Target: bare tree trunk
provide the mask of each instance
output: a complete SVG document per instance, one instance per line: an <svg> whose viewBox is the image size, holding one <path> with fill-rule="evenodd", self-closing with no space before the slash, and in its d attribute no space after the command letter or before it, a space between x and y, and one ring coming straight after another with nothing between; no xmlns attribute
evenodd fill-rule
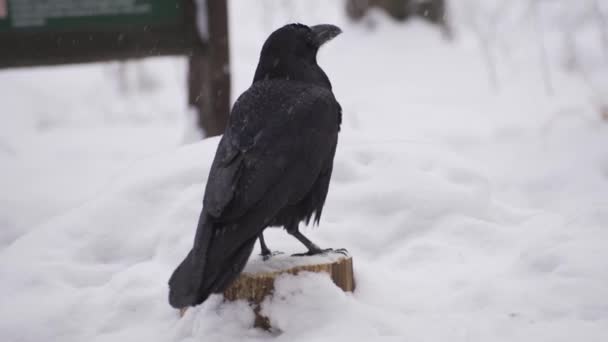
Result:
<svg viewBox="0 0 608 342"><path fill-rule="evenodd" d="M419 16L439 26L446 37L450 38L451 34L447 20L445 0L348 0L346 3L346 10L347 14L351 19L356 20L362 19L371 7L381 8L398 21L402 21L414 16Z"/></svg>
<svg viewBox="0 0 608 342"><path fill-rule="evenodd" d="M605 15L602 11L602 9L599 4L598 0L593 1L594 10L598 23L600 34L605 59L608 63L608 23Z"/></svg>
<svg viewBox="0 0 608 342"><path fill-rule="evenodd" d="M495 91L499 91L499 86L497 69L496 64L491 51L489 40L478 30L477 34L479 42L481 48L488 72L489 80L492 87Z"/></svg>
<svg viewBox="0 0 608 342"><path fill-rule="evenodd" d="M538 7L540 2L534 1L531 5L534 24L534 28L538 39L538 44L540 52L540 59L542 75L546 90L549 95L553 95L553 87L552 82L547 51L544 40L541 20Z"/></svg>

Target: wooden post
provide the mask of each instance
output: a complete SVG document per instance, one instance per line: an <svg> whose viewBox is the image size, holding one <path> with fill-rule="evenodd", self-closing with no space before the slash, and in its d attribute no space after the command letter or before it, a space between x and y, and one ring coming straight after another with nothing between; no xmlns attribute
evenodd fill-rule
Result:
<svg viewBox="0 0 608 342"><path fill-rule="evenodd" d="M230 110L230 90L231 86L228 38L228 23L227 2L223 0L206 0L207 20L209 38L205 49L195 50L189 61L188 79L189 95L189 104L198 110L198 125L207 137L222 135L227 124ZM193 7L193 13L197 10Z"/></svg>
<svg viewBox="0 0 608 342"><path fill-rule="evenodd" d="M254 326L265 329L270 329L269 319L260 314L260 305L267 296L273 296L274 284L277 277L283 274L296 274L303 272L328 273L334 283L345 292L352 292L355 288L352 257L338 253L331 253L326 255L308 257L276 256L267 261L257 260L251 260L239 277L223 293L224 298L229 301L240 300L246 300L250 302L254 309L256 316ZM179 311L182 316L188 308L183 308Z"/></svg>
<svg viewBox="0 0 608 342"><path fill-rule="evenodd" d="M210 120L207 135L211 136L223 134L225 128L227 124L230 112L230 92L231 88L229 50L228 13L227 0L207 0L209 32L209 53L210 57L209 62L210 67L209 72L211 83L212 120Z"/></svg>

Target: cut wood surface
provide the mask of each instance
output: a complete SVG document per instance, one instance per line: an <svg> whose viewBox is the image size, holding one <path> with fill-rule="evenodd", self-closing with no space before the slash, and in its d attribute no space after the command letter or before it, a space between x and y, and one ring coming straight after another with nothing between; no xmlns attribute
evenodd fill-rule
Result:
<svg viewBox="0 0 608 342"><path fill-rule="evenodd" d="M255 326L266 329L270 328L269 320L260 314L260 304L265 298L273 293L275 279L282 274L296 274L303 272L328 273L333 282L345 292L352 292L355 288L352 257L339 253L330 253L322 255L301 257L279 255L273 257L266 261L259 259L250 260L245 269L229 288L225 290L223 294L225 299L230 301L239 300L246 300L251 303L256 314ZM186 308L181 308L180 315L185 314Z"/></svg>

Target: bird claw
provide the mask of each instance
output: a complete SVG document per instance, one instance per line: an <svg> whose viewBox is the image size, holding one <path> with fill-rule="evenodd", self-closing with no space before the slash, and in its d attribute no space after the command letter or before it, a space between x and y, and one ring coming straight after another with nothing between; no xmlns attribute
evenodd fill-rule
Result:
<svg viewBox="0 0 608 342"><path fill-rule="evenodd" d="M308 252L304 253L300 253L292 254L292 256L298 256L296 257L303 256L310 256L322 254L335 253L344 254L342 255L348 256L348 252L346 249L342 248L338 249L328 248L327 249L309 250Z"/></svg>
<svg viewBox="0 0 608 342"><path fill-rule="evenodd" d="M348 250L344 248L339 248L341 249L336 249L332 251L335 253L343 254L345 256L349 256Z"/></svg>
<svg viewBox="0 0 608 342"><path fill-rule="evenodd" d="M263 261L267 261L268 260L272 257L277 255L284 254L283 252L279 251L273 251L268 253L263 253L259 254L262 256Z"/></svg>

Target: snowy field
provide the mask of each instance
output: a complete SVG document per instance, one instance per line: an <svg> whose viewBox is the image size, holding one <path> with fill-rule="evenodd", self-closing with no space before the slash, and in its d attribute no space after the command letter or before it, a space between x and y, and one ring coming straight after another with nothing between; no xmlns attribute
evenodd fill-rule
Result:
<svg viewBox="0 0 608 342"><path fill-rule="evenodd" d="M323 247L347 248L354 257L357 290L345 295L325 275L286 276L277 281L275 296L264 303L263 309L279 332L271 333L252 328L253 312L244 302L224 303L216 295L181 318L167 303L167 279L191 246L206 179L218 138L193 143L185 95L185 62L179 58L158 58L130 64L122 72L118 63L0 71L0 99L4 108L0 136L0 340L9 342L68 341L375 341L608 341L608 121L602 119L601 108L608 105L608 54L594 25L579 25L574 35L577 55L563 47L555 22L584 11L583 1L567 9L549 6L540 8L540 33L525 12L524 0L517 0L498 20L488 15L499 1L483 1L482 10L465 7L478 1L454 1L452 20L456 39L448 43L437 30L422 22L394 23L378 12L365 24L352 24L343 16L341 2L303 1L297 3L230 1L234 98L250 85L262 42L272 30L289 21L338 24L345 32L320 51L319 62L328 74L344 110L343 125L328 199L319 228L304 228L304 233ZM277 228L266 235L270 248L290 253L302 252L302 245ZM538 41L545 45L545 60ZM572 71L573 59L580 67Z"/></svg>

